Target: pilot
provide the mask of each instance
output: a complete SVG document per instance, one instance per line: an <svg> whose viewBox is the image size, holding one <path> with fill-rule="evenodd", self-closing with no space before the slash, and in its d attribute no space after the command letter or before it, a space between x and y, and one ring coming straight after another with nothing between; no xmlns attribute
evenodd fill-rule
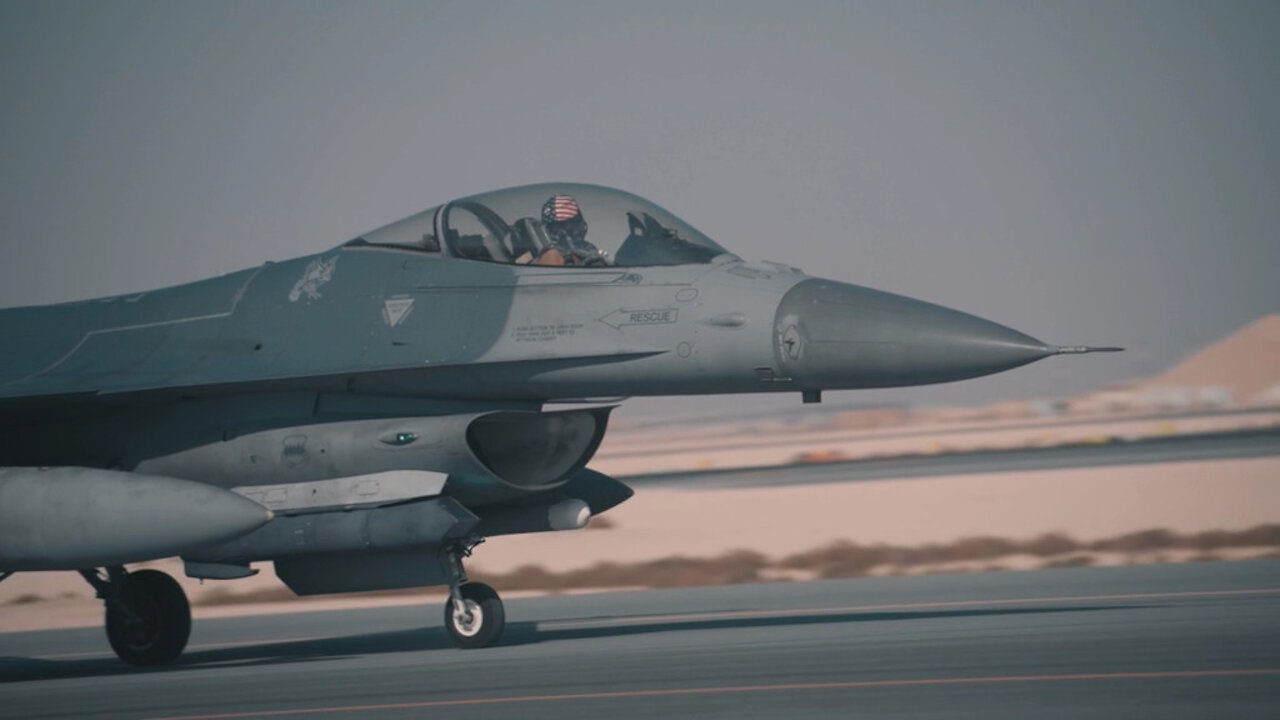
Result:
<svg viewBox="0 0 1280 720"><path fill-rule="evenodd" d="M557 194L548 199L543 205L541 214L550 244L533 262L539 265L605 265L604 255L596 246L586 240L587 224L575 199L571 195Z"/></svg>

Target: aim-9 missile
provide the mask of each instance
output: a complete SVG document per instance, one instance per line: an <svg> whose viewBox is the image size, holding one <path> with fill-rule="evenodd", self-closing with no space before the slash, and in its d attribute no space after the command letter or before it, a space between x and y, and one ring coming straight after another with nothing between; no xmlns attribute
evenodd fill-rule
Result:
<svg viewBox="0 0 1280 720"><path fill-rule="evenodd" d="M252 500L214 486L181 479L88 468L64 467L60 468L0 468L0 570L65 570L117 565L157 559L236 538L271 521L273 513Z"/></svg>

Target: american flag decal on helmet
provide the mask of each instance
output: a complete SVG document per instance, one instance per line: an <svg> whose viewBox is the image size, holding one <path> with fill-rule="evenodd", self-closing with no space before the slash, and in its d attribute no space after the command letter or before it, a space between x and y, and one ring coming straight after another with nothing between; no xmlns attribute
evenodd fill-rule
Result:
<svg viewBox="0 0 1280 720"><path fill-rule="evenodd" d="M580 215L580 209L575 199L568 195L554 195L544 203L542 210L542 221L547 222L561 222L572 219Z"/></svg>

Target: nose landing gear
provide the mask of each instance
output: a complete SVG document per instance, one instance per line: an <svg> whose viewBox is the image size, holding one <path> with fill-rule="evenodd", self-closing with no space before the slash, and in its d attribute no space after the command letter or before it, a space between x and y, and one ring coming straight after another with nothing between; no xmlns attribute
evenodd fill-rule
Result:
<svg viewBox="0 0 1280 720"><path fill-rule="evenodd" d="M463 650L490 646L497 642L505 625L505 612L503 604L496 591L491 587L483 583L468 581L462 560L470 555L473 549L483 539L470 539L463 543L452 545L445 549L444 558L450 573L450 598L444 609L444 625L453 644Z"/></svg>

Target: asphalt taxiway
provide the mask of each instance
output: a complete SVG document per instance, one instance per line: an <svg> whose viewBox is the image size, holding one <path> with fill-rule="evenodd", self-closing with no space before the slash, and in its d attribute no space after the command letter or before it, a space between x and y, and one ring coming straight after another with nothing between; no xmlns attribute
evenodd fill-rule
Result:
<svg viewBox="0 0 1280 720"><path fill-rule="evenodd" d="M500 646L474 652L448 648L437 604L198 621L187 653L177 666L148 671L126 668L110 655L100 628L0 635L0 717L222 718L265 717L704 718L851 717L1253 717L1280 718L1280 560L1259 561L848 580L515 599L508 602L508 629Z"/></svg>

